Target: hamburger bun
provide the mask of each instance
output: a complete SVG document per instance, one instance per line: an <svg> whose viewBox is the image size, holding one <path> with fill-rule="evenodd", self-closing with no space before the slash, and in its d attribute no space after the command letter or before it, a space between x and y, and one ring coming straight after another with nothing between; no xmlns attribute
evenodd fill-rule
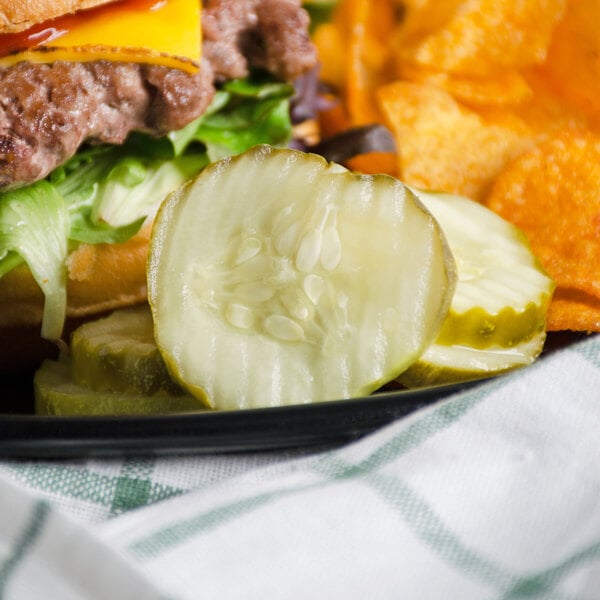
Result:
<svg viewBox="0 0 600 600"><path fill-rule="evenodd" d="M125 243L117 244L83 244L71 253L67 260L67 317L78 318L142 301L146 298L146 261L151 228L149 223L137 234ZM36 325L39 331L43 311L44 297L26 265L21 265L0 278L0 328Z"/></svg>
<svg viewBox="0 0 600 600"><path fill-rule="evenodd" d="M144 302L147 298L146 277L146 262L152 223L147 223L139 233L125 243L89 245L83 244L70 254L67 261L67 321L63 337L66 341L73 328L91 317L99 316L111 310ZM40 331L44 302L43 294L26 266L22 265L0 278L0 338L3 342L0 346L0 373L8 373L35 368L43 358L56 354L58 349L56 344L40 337Z"/></svg>
<svg viewBox="0 0 600 600"><path fill-rule="evenodd" d="M35 25L64 15L114 2L114 0L0 0L0 34L17 33L25 30Z"/></svg>

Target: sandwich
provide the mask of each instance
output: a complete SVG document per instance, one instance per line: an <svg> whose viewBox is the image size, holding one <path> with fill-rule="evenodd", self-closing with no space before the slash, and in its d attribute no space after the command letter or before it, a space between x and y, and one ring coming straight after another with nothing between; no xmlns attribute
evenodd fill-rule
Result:
<svg viewBox="0 0 600 600"><path fill-rule="evenodd" d="M146 301L146 259L153 217L165 195L199 172L210 161L242 151L257 143L289 144L292 134L291 108L298 99L294 84L314 74L318 58L309 38L309 17L297 0L173 0L0 0L0 341L0 372L7 373L35 368L43 358L57 351L57 344L77 324L108 311Z"/></svg>

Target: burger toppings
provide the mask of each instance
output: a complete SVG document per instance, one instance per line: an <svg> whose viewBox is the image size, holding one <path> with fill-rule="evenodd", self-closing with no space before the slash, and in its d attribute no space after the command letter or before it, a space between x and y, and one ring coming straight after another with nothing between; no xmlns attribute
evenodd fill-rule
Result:
<svg viewBox="0 0 600 600"><path fill-rule="evenodd" d="M42 333L51 338L60 335L65 315L66 278L65 251L70 252L80 243L118 243L128 240L156 210L166 193L202 169L211 160L237 153L259 143L286 145L291 138L290 103L295 90L290 81L316 67L316 55L308 37L308 19L298 0L210 0L202 10L205 41L200 69L193 73L160 65L120 60L33 62L24 60L0 70L0 187L5 190L0 195L0 293L3 275L25 263L46 296ZM24 232L35 223L35 235ZM175 5L183 0L167 0Z"/></svg>
<svg viewBox="0 0 600 600"><path fill-rule="evenodd" d="M412 387L482 378L529 365L541 352L545 339L544 320L554 284L540 267L521 231L485 207L461 196L416 190L389 176L356 174L313 154L259 145L240 155L215 162L163 201L152 229L148 267L149 305L115 311L109 317L85 324L73 333L69 353L62 353L59 361L45 361L34 377L36 413L66 415L139 414L212 408L224 410L314 402L366 394L384 385Z"/></svg>
<svg viewBox="0 0 600 600"><path fill-rule="evenodd" d="M212 0L204 11L205 59L199 72L190 74L164 67L106 61L82 62L55 62L50 65L22 62L10 68L0 69L0 187L14 187L41 179L72 155L84 141L122 143L128 133L135 130L161 135L182 127L205 112L214 92L213 81L244 77L255 67L271 67L276 76L290 81L315 65L316 56L307 34L307 17L296 2L289 0ZM283 13L277 27L273 19L277 10ZM284 52L283 39L289 40Z"/></svg>
<svg viewBox="0 0 600 600"><path fill-rule="evenodd" d="M34 25L25 30L0 36L0 66L10 66L22 61L41 62L47 63L62 60L81 62L103 59L158 64L193 72L198 69L201 49L201 32L199 26L200 6L197 0L122 0L91 9L63 15Z"/></svg>

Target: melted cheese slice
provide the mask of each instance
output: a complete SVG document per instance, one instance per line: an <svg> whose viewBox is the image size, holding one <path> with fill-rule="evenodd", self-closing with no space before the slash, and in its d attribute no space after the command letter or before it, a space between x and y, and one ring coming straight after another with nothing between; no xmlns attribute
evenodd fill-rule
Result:
<svg viewBox="0 0 600 600"><path fill-rule="evenodd" d="M0 58L0 66L7 67L21 61L48 63L60 60L82 62L104 59L109 60L156 64L193 72L199 68L201 48L200 0L156 0L150 1L128 0L52 20L43 25L14 36L13 47L20 43L19 50Z"/></svg>

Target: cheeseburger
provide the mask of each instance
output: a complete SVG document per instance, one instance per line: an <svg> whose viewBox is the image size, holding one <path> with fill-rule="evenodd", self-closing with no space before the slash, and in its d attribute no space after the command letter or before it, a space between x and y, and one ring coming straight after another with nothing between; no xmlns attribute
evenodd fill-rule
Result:
<svg viewBox="0 0 600 600"><path fill-rule="evenodd" d="M255 143L286 144L291 132L290 110L294 97L293 83L315 70L316 54L308 35L308 16L296 0L161 0L0 0L0 340L0 372L33 368L68 330L69 325L115 308L146 300L146 257L153 216L164 196L203 168L211 160L244 150Z"/></svg>

